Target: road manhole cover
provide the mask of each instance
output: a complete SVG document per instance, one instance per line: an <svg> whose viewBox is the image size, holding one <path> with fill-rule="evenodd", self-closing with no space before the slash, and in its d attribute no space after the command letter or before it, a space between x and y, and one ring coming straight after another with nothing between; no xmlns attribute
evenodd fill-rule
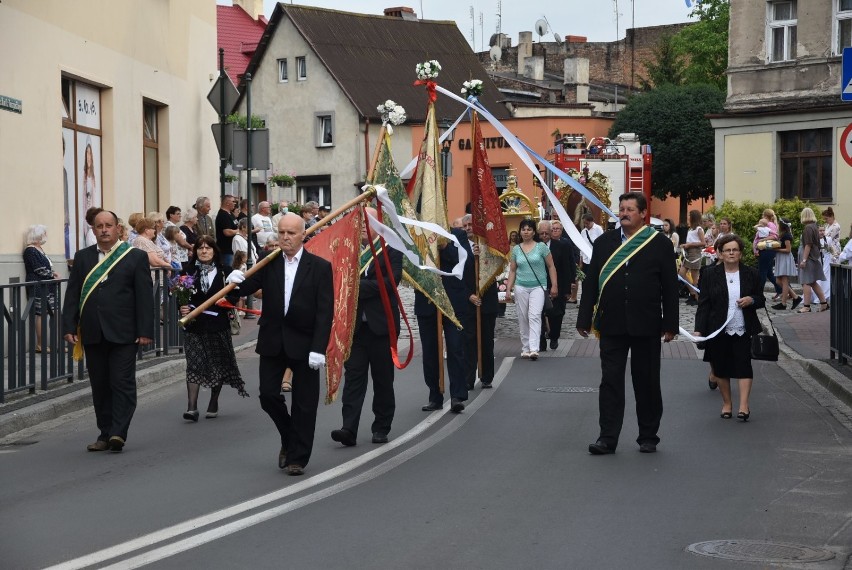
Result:
<svg viewBox="0 0 852 570"><path fill-rule="evenodd" d="M752 562L770 564L774 563L779 564L794 562L798 563L819 562L833 559L836 555L831 551L802 545L750 540L718 540L696 543L688 546L687 551L697 555L712 557L732 561Z"/></svg>
<svg viewBox="0 0 852 570"><path fill-rule="evenodd" d="M589 393L598 392L598 388L590 387L567 387L564 386L560 387L542 387L535 389L538 391L548 393Z"/></svg>

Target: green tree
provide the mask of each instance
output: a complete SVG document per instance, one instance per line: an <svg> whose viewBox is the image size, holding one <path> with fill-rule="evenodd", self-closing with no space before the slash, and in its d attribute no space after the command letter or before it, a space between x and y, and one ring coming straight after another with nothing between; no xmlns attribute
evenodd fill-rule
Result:
<svg viewBox="0 0 852 570"><path fill-rule="evenodd" d="M681 30L672 39L672 46L675 52L687 61L684 73L685 83L690 84L710 83L726 91L726 72L728 61L728 32L730 17L730 0L702 0L695 4L690 16L698 18L698 22Z"/></svg>
<svg viewBox="0 0 852 570"><path fill-rule="evenodd" d="M665 199L669 196L680 199L680 221L685 222L688 202L694 200L711 196L714 191L714 131L706 115L723 111L725 93L713 85L694 85L674 86L670 85L632 96L624 109L620 111L610 131L611 138L622 132L636 132L643 144L650 144L653 152L652 191L655 197Z"/></svg>
<svg viewBox="0 0 852 570"><path fill-rule="evenodd" d="M685 66L683 58L675 48L672 35L667 34L662 36L654 48L652 61L645 62L644 66L647 72L647 78L639 76L640 89L647 90L665 85L682 85L685 80Z"/></svg>

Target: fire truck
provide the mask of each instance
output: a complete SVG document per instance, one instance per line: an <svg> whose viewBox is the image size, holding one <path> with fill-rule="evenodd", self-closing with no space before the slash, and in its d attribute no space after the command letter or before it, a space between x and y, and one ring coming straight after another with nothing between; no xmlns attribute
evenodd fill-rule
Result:
<svg viewBox="0 0 852 570"><path fill-rule="evenodd" d="M613 140L602 137L596 137L588 141L583 134L571 134L563 136L557 141L556 146L548 151L548 158L554 166L567 173L575 175L588 188L597 194L606 205L605 189L609 191L609 203L611 211L618 212L618 197L625 192L639 192L645 195L649 205L646 216L646 223L653 225L658 221L650 219L652 156L651 147L640 143L638 136L633 133L621 133ZM607 219L606 215L597 208L592 207L602 225L606 224L612 227L615 223L614 219ZM569 207L574 205L563 200L563 206ZM580 196L575 196L572 201L580 202Z"/></svg>

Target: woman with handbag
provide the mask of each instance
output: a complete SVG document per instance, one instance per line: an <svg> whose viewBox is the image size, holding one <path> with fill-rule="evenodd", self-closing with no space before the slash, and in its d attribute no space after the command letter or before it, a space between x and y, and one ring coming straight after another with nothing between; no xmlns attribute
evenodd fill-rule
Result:
<svg viewBox="0 0 852 570"><path fill-rule="evenodd" d="M736 235L730 234L717 240L715 249L723 262L707 269L702 278L702 284L695 319L695 336L709 335L718 330L716 335L706 340L706 346L703 360L710 363L723 400L721 416L725 420L733 417L731 378L737 378L739 389L739 405L737 417L745 422L750 418L749 399L753 378L751 346L753 336L761 332L762 328L756 312L757 308L765 307L765 298L761 290L758 271L742 264L741 260L746 243Z"/></svg>
<svg viewBox="0 0 852 570"><path fill-rule="evenodd" d="M548 247L537 240L535 221L525 218L519 225L521 243L513 247L510 254L510 267L506 295L506 301L510 303L514 294L517 311L520 335L522 346L521 357L536 361L538 357L542 320L542 312L547 310L547 302L552 309L552 298L558 296L558 288L556 272L551 253ZM550 292L544 289L549 274L551 285Z"/></svg>
<svg viewBox="0 0 852 570"><path fill-rule="evenodd" d="M241 397L248 397L235 356L230 330L229 309L214 305L186 325L185 335L186 375L188 400L187 411L183 413L183 419L197 423L199 416L197 401L201 385L210 388L211 394L205 417L216 418L219 410L218 400L223 383L236 389ZM201 235L193 246L193 258L197 261L183 274L193 277L189 297L179 301L180 316L185 316L195 307L199 306L225 286L225 278L232 269L221 264L219 249L213 237ZM229 296L225 298L233 303L237 297Z"/></svg>

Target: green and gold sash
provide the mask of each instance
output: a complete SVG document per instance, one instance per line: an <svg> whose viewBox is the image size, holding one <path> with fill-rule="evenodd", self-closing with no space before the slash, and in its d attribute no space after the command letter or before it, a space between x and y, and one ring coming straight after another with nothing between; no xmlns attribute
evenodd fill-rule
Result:
<svg viewBox="0 0 852 570"><path fill-rule="evenodd" d="M80 305L79 312L81 316L87 300L94 289L105 279L116 264L128 254L132 248L127 242L121 242L98 263L88 274L84 280L81 290ZM78 323L77 332L77 342L74 347L73 358L78 361L83 359L83 349L80 325Z"/></svg>
<svg viewBox="0 0 852 570"><path fill-rule="evenodd" d="M629 261L632 257L653 240L657 231L648 226L644 226L621 244L605 263L599 275L598 292L598 296L595 305L592 322L592 330L599 338L599 326L600 316L598 311L604 288L616 271Z"/></svg>
<svg viewBox="0 0 852 570"><path fill-rule="evenodd" d="M366 245L363 249L359 257L359 264L361 277L364 274L370 261L372 261L372 254L371 249L369 245ZM381 244L379 237L375 237L374 240L374 245L376 252L377 257L381 253L382 249Z"/></svg>

